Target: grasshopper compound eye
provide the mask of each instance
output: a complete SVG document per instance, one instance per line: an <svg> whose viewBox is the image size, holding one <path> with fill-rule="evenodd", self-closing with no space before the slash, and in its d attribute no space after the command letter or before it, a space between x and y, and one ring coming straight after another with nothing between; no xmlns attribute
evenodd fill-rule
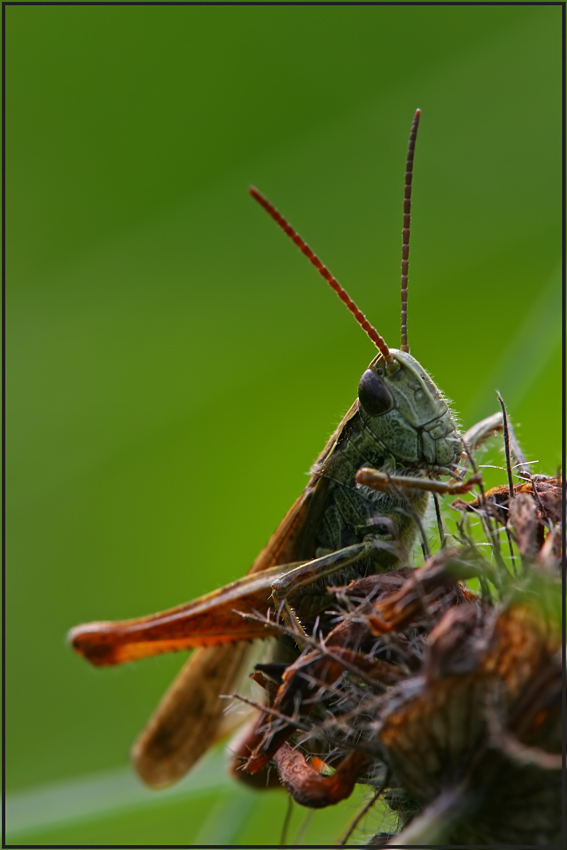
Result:
<svg viewBox="0 0 567 850"><path fill-rule="evenodd" d="M390 410L393 406L394 402L392 395L380 377L371 369L367 369L362 376L358 388L358 395L359 401L366 413L372 416L378 416L383 414Z"/></svg>

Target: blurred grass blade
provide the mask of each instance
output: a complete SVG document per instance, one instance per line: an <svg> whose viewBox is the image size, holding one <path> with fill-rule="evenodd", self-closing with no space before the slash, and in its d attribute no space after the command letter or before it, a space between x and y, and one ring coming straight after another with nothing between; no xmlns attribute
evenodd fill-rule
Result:
<svg viewBox="0 0 567 850"><path fill-rule="evenodd" d="M143 807L166 805L174 798L198 796L228 789L231 784L226 772L223 751L215 753L201 764L187 779L158 793L143 786L129 767L95 773L35 787L25 791L8 795L6 802L6 833L8 843L26 833L61 827L82 821L94 819Z"/></svg>
<svg viewBox="0 0 567 850"><path fill-rule="evenodd" d="M496 402L495 389L500 389L508 406L518 406L536 383L547 362L560 344L562 331L560 317L561 309L562 269L558 266L542 289L539 298L530 308L523 323L519 324L506 346L495 361L493 369L485 378L481 390L470 408L478 417L482 416L488 400L492 398L495 406ZM530 348L530 358L525 357L526 347ZM518 369L518 364L522 364L522 368Z"/></svg>
<svg viewBox="0 0 567 850"><path fill-rule="evenodd" d="M240 828L246 824L258 802L257 794L250 794L249 790L233 783L226 794L219 795L219 799L209 814L193 840L196 846L229 846L235 843Z"/></svg>

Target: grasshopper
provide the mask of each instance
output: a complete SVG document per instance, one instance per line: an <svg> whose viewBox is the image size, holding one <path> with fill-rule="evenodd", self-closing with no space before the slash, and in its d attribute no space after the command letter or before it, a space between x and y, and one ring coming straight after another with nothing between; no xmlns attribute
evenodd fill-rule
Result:
<svg viewBox="0 0 567 850"><path fill-rule="evenodd" d="M421 113L417 109L411 126L405 178L402 253L402 309L400 350L390 349L331 273L281 215L254 187L249 191L331 285L378 350L358 383L358 396L317 459L305 490L291 507L245 577L189 603L151 616L116 622L96 622L73 628L69 636L72 647L96 666L117 664L173 650L196 649L169 689L133 749L133 761L144 782L156 787L167 785L183 776L224 732L224 703L218 696L231 692L246 667L251 641L277 635L276 660L288 663L298 657L299 650L290 637L283 637L278 615L297 629L327 634L332 627L328 608L333 598L326 588L344 584L355 578L395 569L413 545L426 511L429 495L421 486L384 491L362 484L356 473L366 467L397 480L424 482L446 476L459 479L463 442L446 399L420 364L410 354L407 339L407 292L412 180L415 142ZM236 747L235 756L241 762L253 749L260 733L254 726Z"/></svg>

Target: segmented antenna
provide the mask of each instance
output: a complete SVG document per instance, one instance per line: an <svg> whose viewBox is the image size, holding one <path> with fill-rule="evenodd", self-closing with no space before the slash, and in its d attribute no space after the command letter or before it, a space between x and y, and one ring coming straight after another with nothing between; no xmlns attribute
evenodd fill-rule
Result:
<svg viewBox="0 0 567 850"><path fill-rule="evenodd" d="M404 199L404 206L402 240L401 285L401 350L409 353L410 349L407 340L407 302L408 292L407 288L409 259L410 222L411 214L411 202L413 167L415 144L421 112L418 108L415 113L410 132L406 165Z"/></svg>
<svg viewBox="0 0 567 850"><path fill-rule="evenodd" d="M305 242L264 196L254 187L250 187L249 191L251 195L269 214L292 240L315 267L337 294L376 346L386 360L390 359L391 355L389 349L384 340L366 318L345 290Z"/></svg>

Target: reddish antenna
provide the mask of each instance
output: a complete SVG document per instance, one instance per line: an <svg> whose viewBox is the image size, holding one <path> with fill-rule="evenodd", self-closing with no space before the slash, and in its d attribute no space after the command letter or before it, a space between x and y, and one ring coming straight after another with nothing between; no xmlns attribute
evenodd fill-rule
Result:
<svg viewBox="0 0 567 850"><path fill-rule="evenodd" d="M346 291L329 271L306 243L267 199L254 187L250 187L249 191L251 195L269 214L300 249L334 290L382 354L385 359L389 360L391 356L389 349L384 340L366 318L350 297Z"/></svg>
<svg viewBox="0 0 567 850"><path fill-rule="evenodd" d="M421 111L417 109L414 116L410 132L406 165L404 199L404 206L402 240L401 287L401 350L409 353L410 349L407 340L407 303L408 291L407 286L408 278L411 200L414 155L416 138L420 119Z"/></svg>

